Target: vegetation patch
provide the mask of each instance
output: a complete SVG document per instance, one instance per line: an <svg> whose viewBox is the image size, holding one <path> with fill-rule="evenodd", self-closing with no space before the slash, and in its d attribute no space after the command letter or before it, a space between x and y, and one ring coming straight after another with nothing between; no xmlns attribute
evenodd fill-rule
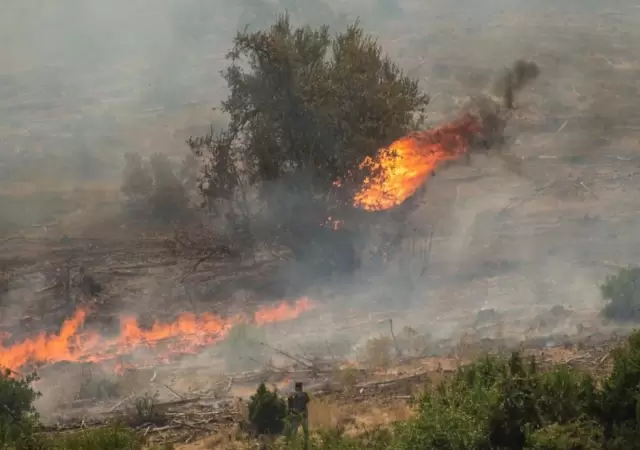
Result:
<svg viewBox="0 0 640 450"><path fill-rule="evenodd" d="M628 267L620 270L617 274L607 277L606 281L600 286L602 297L608 302L602 311L603 315L608 318L619 321L628 321L635 322L640 321L640 267Z"/></svg>

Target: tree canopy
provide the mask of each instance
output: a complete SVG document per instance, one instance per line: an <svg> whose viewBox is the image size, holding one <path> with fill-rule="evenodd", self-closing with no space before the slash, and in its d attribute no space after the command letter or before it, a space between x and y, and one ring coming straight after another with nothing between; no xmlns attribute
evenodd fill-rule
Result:
<svg viewBox="0 0 640 450"><path fill-rule="evenodd" d="M230 125L223 132L190 139L190 147L207 162L199 188L208 200L228 199L242 215L256 217L257 211L241 206L253 194L263 220L291 236L296 234L295 229L305 229L305 242L313 230L318 231L326 219L338 210L352 207L352 196L368 173L360 166L364 158L421 125L428 98L420 89L417 82L404 75L403 71L386 56L377 41L363 32L358 23L349 26L345 32L332 36L327 26L293 28L285 14L269 30L238 32L228 56L231 65L222 73L231 92L221 109L230 115Z"/></svg>

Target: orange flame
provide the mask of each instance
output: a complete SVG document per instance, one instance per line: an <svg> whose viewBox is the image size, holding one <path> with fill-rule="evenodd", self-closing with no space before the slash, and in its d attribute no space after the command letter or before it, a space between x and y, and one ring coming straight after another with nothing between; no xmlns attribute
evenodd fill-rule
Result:
<svg viewBox="0 0 640 450"><path fill-rule="evenodd" d="M475 115L467 114L461 118L434 129L417 132L401 138L379 151L375 159L368 157L361 163L361 168L369 167L373 169L373 175L365 180L362 188L354 198L354 204L366 210L372 211L389 209L402 203L419 189L440 162L457 159L469 151L471 140L474 135L482 131L482 123Z"/></svg>
<svg viewBox="0 0 640 450"><path fill-rule="evenodd" d="M254 314L254 320L257 325L263 325L269 323L277 322L287 320L291 320L296 318L305 311L314 308L309 298L305 297L301 297L293 306L283 302L278 306L274 308L261 307Z"/></svg>
<svg viewBox="0 0 640 450"><path fill-rule="evenodd" d="M43 334L6 347L0 344L0 366L16 371L27 364L43 365L63 361L75 361L94 362L114 359L119 356L127 355L140 348L153 349L155 358L166 360L173 356L189 353L195 353L201 348L221 340L234 325L248 322L247 318L240 315L226 319L207 312L199 316L189 313L181 314L174 322L165 324L155 322L149 330L141 329L134 317L122 317L119 336L106 338L93 331L82 331L82 326L86 317L86 310L77 310L73 317L64 322L59 333L51 335ZM311 301L305 297L296 301L294 305L283 302L275 307L263 307L256 311L253 318L257 326L279 321L296 319L303 312L313 308Z"/></svg>

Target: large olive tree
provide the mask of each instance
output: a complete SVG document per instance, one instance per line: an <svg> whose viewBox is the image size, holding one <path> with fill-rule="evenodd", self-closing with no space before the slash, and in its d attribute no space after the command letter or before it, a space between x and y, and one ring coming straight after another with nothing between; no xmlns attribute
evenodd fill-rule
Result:
<svg viewBox="0 0 640 450"><path fill-rule="evenodd" d="M292 249L296 256L317 258L320 252L334 262L340 260L353 263L353 255L349 255L351 233L348 225L338 231L326 226L327 217L338 218L353 213L352 197L367 174L360 166L363 159L421 124L428 96L420 91L417 81L410 79L385 55L375 39L366 35L357 23L334 37L326 26L315 28L293 28L287 16L282 16L267 30L237 33L228 56L231 65L222 73L230 89L229 97L222 104L222 110L230 115L230 125L222 132L191 139L189 143L193 151L204 158L206 167L199 187L209 205L220 204L221 199L232 205L226 212L234 228L259 230Z"/></svg>

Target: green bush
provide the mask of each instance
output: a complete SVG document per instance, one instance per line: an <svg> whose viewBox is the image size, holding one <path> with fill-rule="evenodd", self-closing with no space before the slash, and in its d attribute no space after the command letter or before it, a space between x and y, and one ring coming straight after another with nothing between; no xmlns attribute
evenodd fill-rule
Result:
<svg viewBox="0 0 640 450"><path fill-rule="evenodd" d="M48 437L43 439L43 448L54 450L141 450L145 447L143 438L132 430L117 424L107 428L91 429Z"/></svg>
<svg viewBox="0 0 640 450"><path fill-rule="evenodd" d="M541 371L534 360L524 361L517 352L507 360L491 357L486 357L464 368L432 390L427 390L420 399L416 416L408 421L396 424L388 435L369 436L354 440L338 434L323 434L313 437L311 448L326 449L369 448L455 450L523 449L538 450L613 450L640 449L640 332L635 332L629 338L627 344L613 352L613 372L598 384L591 376L565 366L557 366L548 371Z"/></svg>
<svg viewBox="0 0 640 450"><path fill-rule="evenodd" d="M607 277L606 282L600 286L602 297L609 302L602 311L603 315L608 318L621 321L636 321L640 320L640 267L631 267L622 269L615 275Z"/></svg>
<svg viewBox="0 0 640 450"><path fill-rule="evenodd" d="M613 356L613 366L612 373L604 380L599 402L600 408L601 421L605 424L607 433L612 435L616 429L634 427L640 422L638 395L640 394L640 332L636 331L628 338L628 345L615 349Z"/></svg>
<svg viewBox="0 0 640 450"><path fill-rule="evenodd" d="M32 403L41 395L31 388L31 383L37 379L35 374L20 378L13 378L10 371L0 372L0 449L5 450L135 450L150 449L145 444L144 439L133 430L118 424L105 428L89 429L76 432L55 434L38 431L38 416Z"/></svg>
<svg viewBox="0 0 640 450"><path fill-rule="evenodd" d="M599 398L593 378L567 367L558 367L548 372L540 372L534 360L525 361L516 353L507 361L489 357L461 370L450 380L445 382L434 391L425 393L420 403L419 416L414 420L398 427L399 448L479 449L492 448L543 448L552 432L565 433L569 443L575 421L585 417L593 417L597 414ZM585 442L593 441L585 437Z"/></svg>
<svg viewBox="0 0 640 450"><path fill-rule="evenodd" d="M261 383L256 392L250 399L249 408L249 421L254 430L259 434L274 435L280 434L284 431L287 409L285 401L278 395L276 390L272 391L268 390L263 382Z"/></svg>
<svg viewBox="0 0 640 450"><path fill-rule="evenodd" d="M14 445L18 448L24 448L33 447L32 437L37 421L37 415L33 403L41 394L32 389L31 383L38 378L35 374L20 378L12 378L10 370L0 373L0 448L5 448Z"/></svg>
<svg viewBox="0 0 640 450"><path fill-rule="evenodd" d="M527 447L527 449L536 450L600 450L604 448L604 442L602 426L596 422L590 421L579 421L561 425L556 423L546 426L531 433Z"/></svg>

